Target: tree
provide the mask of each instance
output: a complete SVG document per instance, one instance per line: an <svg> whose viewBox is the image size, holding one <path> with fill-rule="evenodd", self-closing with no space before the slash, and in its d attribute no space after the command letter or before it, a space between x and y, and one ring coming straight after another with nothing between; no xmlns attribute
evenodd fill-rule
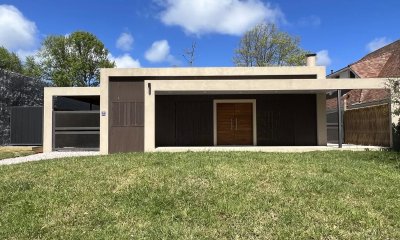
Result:
<svg viewBox="0 0 400 240"><path fill-rule="evenodd" d="M6 48L2 47L0 47L0 68L6 70L7 70L18 73L22 73L22 68L23 70L22 64L18 56L13 52L9 52Z"/></svg>
<svg viewBox="0 0 400 240"><path fill-rule="evenodd" d="M23 66L23 74L26 76L37 79L43 79L43 69L41 65L41 64L36 62L34 57L32 56L27 56L25 62Z"/></svg>
<svg viewBox="0 0 400 240"><path fill-rule="evenodd" d="M239 47L235 51L235 55L233 60L236 66L280 66L305 65L305 55L308 53L299 47L300 39L297 37L293 37L284 32L280 32L274 24L263 23L255 26L254 28L246 32L240 41Z"/></svg>
<svg viewBox="0 0 400 240"><path fill-rule="evenodd" d="M391 111L392 109L391 115L397 117L397 124L396 122L392 122L393 144L393 149L397 151L400 151L400 121L398 117L400 116L400 88L399 90L400 84L400 78L388 78L385 83L386 88L390 93L391 107ZM400 74L400 67L399 65L399 71L398 71Z"/></svg>
<svg viewBox="0 0 400 240"><path fill-rule="evenodd" d="M400 78L388 78L385 83L385 86L388 91L390 91L390 95L392 106L392 114L396 116L400 116L400 91L399 86Z"/></svg>
<svg viewBox="0 0 400 240"><path fill-rule="evenodd" d="M100 74L100 68L112 68L116 64L108 59L108 51L100 40L93 34L86 32L77 31L68 36L49 36L44 40L40 54L43 64L43 68L45 76L47 79L52 81L55 86L96 86L99 84Z"/></svg>
<svg viewBox="0 0 400 240"><path fill-rule="evenodd" d="M182 55L188 63L189 66L193 66L195 59L195 52L197 45L196 46L196 41L193 41L191 47L191 48L184 49L183 55Z"/></svg>

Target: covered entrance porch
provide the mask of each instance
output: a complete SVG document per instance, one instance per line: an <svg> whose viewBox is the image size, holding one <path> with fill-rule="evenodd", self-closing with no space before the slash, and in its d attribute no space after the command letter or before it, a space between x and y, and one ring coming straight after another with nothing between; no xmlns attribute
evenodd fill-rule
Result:
<svg viewBox="0 0 400 240"><path fill-rule="evenodd" d="M252 94L234 94L210 93L206 94L158 93L155 97L155 142L156 148L163 147L179 147L236 146L318 146L318 125L317 102L318 94L310 92L306 93L296 92L276 93L270 92L258 93Z"/></svg>

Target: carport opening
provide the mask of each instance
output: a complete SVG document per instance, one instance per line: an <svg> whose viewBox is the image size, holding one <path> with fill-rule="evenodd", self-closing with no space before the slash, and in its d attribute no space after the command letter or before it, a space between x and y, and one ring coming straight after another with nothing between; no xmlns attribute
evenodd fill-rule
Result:
<svg viewBox="0 0 400 240"><path fill-rule="evenodd" d="M99 110L100 104L100 96L58 96L53 98L53 151L99 151L100 129L100 114Z"/></svg>

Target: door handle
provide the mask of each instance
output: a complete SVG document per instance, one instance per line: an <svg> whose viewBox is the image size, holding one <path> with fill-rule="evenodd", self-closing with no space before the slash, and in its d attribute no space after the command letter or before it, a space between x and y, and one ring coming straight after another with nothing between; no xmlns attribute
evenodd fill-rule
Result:
<svg viewBox="0 0 400 240"><path fill-rule="evenodd" d="M237 130L237 122L238 122L236 117L235 120L235 130Z"/></svg>
<svg viewBox="0 0 400 240"><path fill-rule="evenodd" d="M233 130L233 119L231 117L230 121L231 119L230 124L231 122L231 128L229 129Z"/></svg>

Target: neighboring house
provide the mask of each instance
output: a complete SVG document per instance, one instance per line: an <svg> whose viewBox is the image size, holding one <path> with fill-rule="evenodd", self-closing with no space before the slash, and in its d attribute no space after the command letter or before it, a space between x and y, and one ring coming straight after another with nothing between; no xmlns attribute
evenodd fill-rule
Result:
<svg viewBox="0 0 400 240"><path fill-rule="evenodd" d="M385 82L381 79L325 79L325 67L315 66L315 53L307 57L307 66L287 67L246 67L212 68L143 68L121 69L101 69L100 87L45 88L44 105L44 151L76 149L98 149L102 153L145 151L207 150L214 147L229 146L243 150L247 147L280 146L327 146L326 127L326 92L338 89L354 89L359 88L382 89ZM60 97L69 98L77 103L67 107L56 103Z"/></svg>
<svg viewBox="0 0 400 240"><path fill-rule="evenodd" d="M399 40L368 54L356 62L351 64L346 67L328 75L327 78L337 79L340 78L382 78L386 79L392 77L400 77L400 40ZM381 105L390 103L390 95L388 90L384 89L354 89L352 90L342 91L341 103L342 109L347 110ZM326 102L328 125L328 142L337 142L337 120L336 116L337 108L337 92L331 92L327 94L327 104Z"/></svg>

